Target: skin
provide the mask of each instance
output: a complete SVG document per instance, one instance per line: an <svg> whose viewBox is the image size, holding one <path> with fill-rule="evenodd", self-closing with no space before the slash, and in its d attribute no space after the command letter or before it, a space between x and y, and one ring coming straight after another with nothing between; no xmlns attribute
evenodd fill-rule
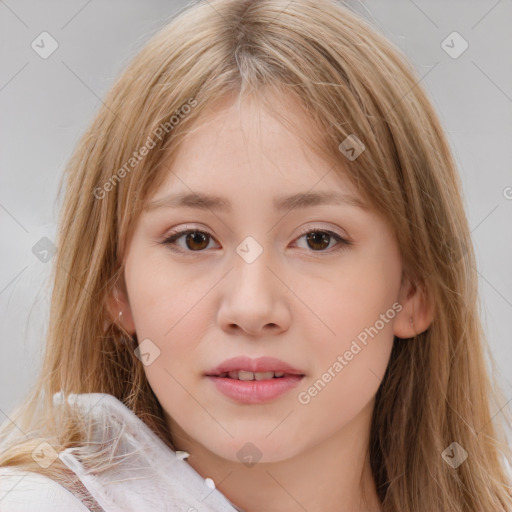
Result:
<svg viewBox="0 0 512 512"><path fill-rule="evenodd" d="M408 338L426 329L432 320L431 308L407 280L402 281L402 262L396 239L386 222L372 211L344 203L323 205L276 213L272 206L273 196L311 191L334 190L361 198L341 172L328 172L331 166L306 148L302 141L252 99L243 102L241 108L228 99L213 106L202 124L183 144L164 184L149 201L157 200L175 192L204 192L227 197L232 203L232 213L186 208L157 207L141 214L127 250L123 279L111 307L116 318L122 310L123 326L140 340L150 339L161 353L145 370L150 385L164 409L176 449L191 453L187 461L201 476L212 478L219 489L234 505L248 512L267 512L380 510L367 455L374 398L390 357L394 336ZM307 374L297 388L269 403L250 405L236 403L218 391L203 374L228 358L238 355L277 357ZM396 301L403 307L308 404L299 403L298 396L322 376L365 328L372 326ZM212 236L195 242L183 236L174 243L180 254L160 242L174 229L194 228ZM331 230L353 243L343 247L333 238L310 244L299 229ZM235 250L248 235L254 238L264 251L249 265ZM250 468L239 461L238 451L249 441L257 447L262 459ZM306 127L308 120L292 99L289 115Z"/></svg>

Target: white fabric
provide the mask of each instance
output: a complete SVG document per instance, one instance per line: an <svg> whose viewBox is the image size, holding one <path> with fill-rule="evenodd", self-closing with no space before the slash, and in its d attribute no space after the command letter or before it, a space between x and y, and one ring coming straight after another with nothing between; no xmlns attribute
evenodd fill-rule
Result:
<svg viewBox="0 0 512 512"><path fill-rule="evenodd" d="M74 495L59 484L41 474L18 470L16 468L2 467L0 471L0 512L88 512L88 509Z"/></svg>
<svg viewBox="0 0 512 512"><path fill-rule="evenodd" d="M74 450L70 448L60 453L59 457L76 475L105 512L149 511L154 512L234 512L238 511L219 490L210 487L201 475L154 434L149 427L119 400L112 395L101 393L69 394L68 402L77 404L85 416L93 418L95 427L91 429L91 446L109 446L114 457L130 454L129 459L114 469L98 474L88 474L79 460L73 455ZM5 476L5 471L0 471L0 512L12 512L87 511L84 505L68 491L55 482L41 475L31 477L27 476L14 487L21 476ZM53 398L55 404L62 403L63 395L57 392ZM115 445L111 441L119 435L121 440Z"/></svg>

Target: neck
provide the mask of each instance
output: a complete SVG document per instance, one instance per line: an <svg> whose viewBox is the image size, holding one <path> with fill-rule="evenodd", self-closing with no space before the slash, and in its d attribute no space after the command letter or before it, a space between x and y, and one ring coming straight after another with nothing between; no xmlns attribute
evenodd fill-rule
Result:
<svg viewBox="0 0 512 512"><path fill-rule="evenodd" d="M369 435L373 400L352 422L317 445L289 459L270 463L258 463L250 467L237 461L228 460L215 454L190 438L171 420L174 444L177 450L183 450L191 455L185 460L202 476L211 478L220 492L237 508L244 512L303 512L307 510L321 510L325 512L380 512L380 507L370 466L368 453Z"/></svg>

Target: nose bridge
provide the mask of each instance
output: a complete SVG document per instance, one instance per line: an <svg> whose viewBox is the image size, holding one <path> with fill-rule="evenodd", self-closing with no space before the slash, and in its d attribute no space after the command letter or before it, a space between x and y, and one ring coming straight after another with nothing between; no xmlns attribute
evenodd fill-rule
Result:
<svg viewBox="0 0 512 512"><path fill-rule="evenodd" d="M228 282L224 289L219 314L219 320L225 329L236 325L245 331L255 334L266 326L285 328L288 321L288 309L284 303L281 296L286 289L274 275L275 271L271 271L274 259L270 249L265 248L254 237L247 237L238 246L232 260L232 269L229 275Z"/></svg>
<svg viewBox="0 0 512 512"><path fill-rule="evenodd" d="M251 295L262 293L268 296L272 291L272 284L269 279L274 277L268 267L270 266L272 258L271 250L266 243L265 246L252 236L248 236L237 246L233 264L234 266L235 280L239 280L236 289Z"/></svg>

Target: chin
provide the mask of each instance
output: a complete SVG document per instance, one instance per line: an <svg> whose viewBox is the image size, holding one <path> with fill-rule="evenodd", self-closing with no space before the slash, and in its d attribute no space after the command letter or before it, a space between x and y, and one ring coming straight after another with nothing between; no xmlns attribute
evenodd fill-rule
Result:
<svg viewBox="0 0 512 512"><path fill-rule="evenodd" d="M206 446L210 451L220 457L232 462L241 463L251 468L255 463L271 463L280 462L292 458L298 454L300 447L295 443L291 443L290 438L284 438L277 436L271 440L267 437L268 433L256 432L252 432L248 431L246 435L237 436L233 439L230 438L228 443L219 442L216 446Z"/></svg>

